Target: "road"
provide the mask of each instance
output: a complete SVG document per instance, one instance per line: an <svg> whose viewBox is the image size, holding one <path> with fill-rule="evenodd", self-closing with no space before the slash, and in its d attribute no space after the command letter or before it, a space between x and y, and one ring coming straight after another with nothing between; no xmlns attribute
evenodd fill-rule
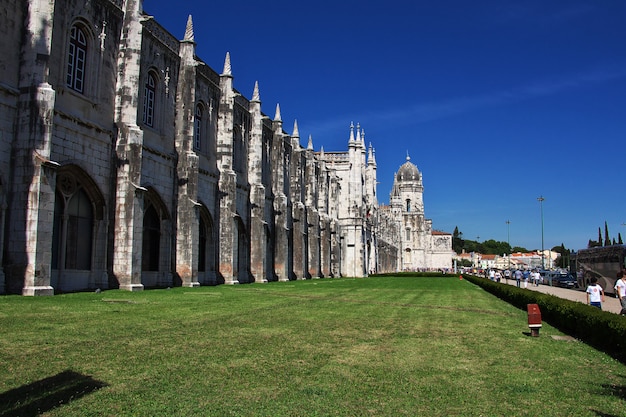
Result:
<svg viewBox="0 0 626 417"><path fill-rule="evenodd" d="M583 303L586 303L586 294L584 291L577 289L569 289L557 287L553 287L541 284L538 286L534 286L529 281L527 289L553 295L562 298ZM602 305L602 310L618 314L620 313L621 307L619 300L611 294L605 296L605 301ZM516 285L516 281L509 278L508 283L510 285ZM503 284L507 282L502 279ZM523 281L521 285L523 289Z"/></svg>

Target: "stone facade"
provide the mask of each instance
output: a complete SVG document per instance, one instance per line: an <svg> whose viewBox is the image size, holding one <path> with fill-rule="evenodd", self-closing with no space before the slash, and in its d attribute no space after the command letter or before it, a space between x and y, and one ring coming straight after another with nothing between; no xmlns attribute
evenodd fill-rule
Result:
<svg viewBox="0 0 626 417"><path fill-rule="evenodd" d="M315 152L310 138L307 148L301 146L296 122L291 135L284 130L278 105L273 120L262 112L259 85L254 86L250 100L234 89L230 57L227 53L221 73L214 71L196 56L192 18L187 21L184 39L178 40L143 11L141 0L1 0L6 13L0 14L0 250L0 292L40 295L100 288L120 288L133 291L151 287L212 285L343 276L364 276L372 272L395 271L404 266L399 237L403 229L396 209L391 217L379 210L376 198L376 164L372 147L366 150L363 129L351 125L347 152Z"/></svg>

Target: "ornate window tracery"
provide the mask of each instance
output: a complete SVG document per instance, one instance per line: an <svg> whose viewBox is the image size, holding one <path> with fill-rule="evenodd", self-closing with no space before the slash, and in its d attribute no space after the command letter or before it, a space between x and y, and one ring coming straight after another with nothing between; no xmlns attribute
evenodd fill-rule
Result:
<svg viewBox="0 0 626 417"><path fill-rule="evenodd" d="M92 266L92 252L94 215L93 210L93 203L79 181L72 174L64 173L57 178L57 188L56 193L53 228L52 269L81 270L90 270Z"/></svg>
<svg viewBox="0 0 626 417"><path fill-rule="evenodd" d="M76 24L71 27L68 49L68 54L66 78L66 85L70 88L80 93L84 93L88 51L88 38L86 33L83 28Z"/></svg>
<svg viewBox="0 0 626 417"><path fill-rule="evenodd" d="M144 88L143 115L142 120L145 125L152 127L154 127L154 122L157 87L157 78L153 71L149 71Z"/></svg>
<svg viewBox="0 0 626 417"><path fill-rule="evenodd" d="M194 127L194 150L202 150L202 146L204 131L202 124L203 122L203 116L204 110L202 104L198 103L195 110Z"/></svg>

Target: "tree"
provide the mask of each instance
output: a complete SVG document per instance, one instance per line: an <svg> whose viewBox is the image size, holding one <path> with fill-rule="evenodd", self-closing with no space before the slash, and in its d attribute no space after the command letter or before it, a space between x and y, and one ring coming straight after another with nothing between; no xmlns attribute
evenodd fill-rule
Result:
<svg viewBox="0 0 626 417"><path fill-rule="evenodd" d="M565 248L563 242L560 246L556 246L551 249L551 251L559 253L559 255L556 260L554 265L560 268L565 268L569 266L569 259L570 252L569 250Z"/></svg>
<svg viewBox="0 0 626 417"><path fill-rule="evenodd" d="M623 244L622 237L621 238L621 233L622 232L618 233L618 244L621 245Z"/></svg>
<svg viewBox="0 0 626 417"><path fill-rule="evenodd" d="M602 246L601 240L600 242L590 239L589 239L587 248L591 248L601 246Z"/></svg>
<svg viewBox="0 0 626 417"><path fill-rule="evenodd" d="M598 241L596 241L600 244L597 246L602 246L603 242L602 233L601 234L601 229L599 226L598 231Z"/></svg>
<svg viewBox="0 0 626 417"><path fill-rule="evenodd" d="M611 241L609 237L608 226L607 222L605 220L605 235L604 246L609 246L611 245Z"/></svg>
<svg viewBox="0 0 626 417"><path fill-rule="evenodd" d="M469 267L473 266L472 261L468 259L462 259L460 265L457 266L465 267Z"/></svg>
<svg viewBox="0 0 626 417"><path fill-rule="evenodd" d="M507 242L496 241L492 239L483 242L482 245L483 253L488 254L492 254L501 255L510 253L511 247Z"/></svg>
<svg viewBox="0 0 626 417"><path fill-rule="evenodd" d="M464 241L462 238L463 233L459 231L457 225L454 230L452 237L452 248L455 252L460 254L464 248Z"/></svg>

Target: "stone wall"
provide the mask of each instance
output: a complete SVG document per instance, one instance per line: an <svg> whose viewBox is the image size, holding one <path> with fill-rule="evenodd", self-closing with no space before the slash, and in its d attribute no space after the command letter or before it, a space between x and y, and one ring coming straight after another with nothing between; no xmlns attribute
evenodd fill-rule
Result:
<svg viewBox="0 0 626 417"><path fill-rule="evenodd" d="M39 0L0 0L7 13L0 15L0 60L0 194L1 260L0 291L30 295L112 288L134 291L150 287L211 285L341 276L363 276L368 273L395 270L398 263L397 222L380 219L376 197L376 166L372 147L366 152L363 129L351 125L344 152L314 152L312 141L303 149L295 121L292 134L285 132L278 105L273 120L263 113L261 88L256 84L249 99L234 88L235 74L227 53L221 73L211 68L195 55L196 41L191 17L186 23L184 39L176 39L152 17L144 15L140 0L117 1ZM71 69L72 56L84 53Z"/></svg>

